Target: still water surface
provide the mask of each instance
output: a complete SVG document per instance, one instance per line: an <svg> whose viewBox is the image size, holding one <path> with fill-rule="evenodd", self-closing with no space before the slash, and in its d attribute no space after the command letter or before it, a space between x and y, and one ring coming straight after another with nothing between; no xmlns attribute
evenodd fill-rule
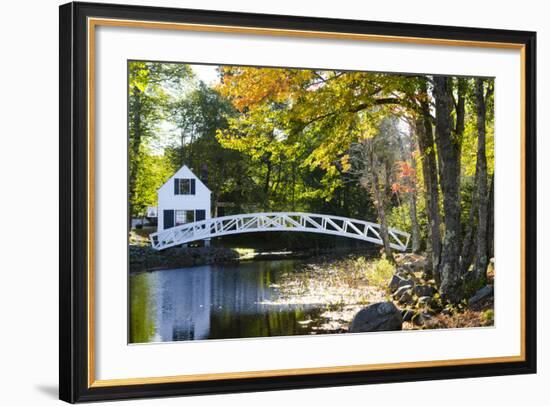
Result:
<svg viewBox="0 0 550 406"><path fill-rule="evenodd" d="M137 343L232 338L236 338L310 334L313 327L312 323L307 323L312 319L317 319L324 309L321 305L294 305L269 303L278 298L277 285L283 274L301 273L302 261L287 259L281 260L243 262L235 264L211 265L140 273L130 275L130 342Z"/></svg>

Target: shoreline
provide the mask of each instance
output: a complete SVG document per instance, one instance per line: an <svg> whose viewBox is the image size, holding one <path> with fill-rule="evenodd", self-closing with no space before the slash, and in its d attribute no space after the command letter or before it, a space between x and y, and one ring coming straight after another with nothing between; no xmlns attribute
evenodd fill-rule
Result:
<svg viewBox="0 0 550 406"><path fill-rule="evenodd" d="M273 260L296 259L313 259L331 257L336 259L346 255L359 254L370 257L375 257L379 250L367 250L355 248L324 248L320 249L267 251L262 250L220 247L213 246L209 247L175 247L160 251L154 250L150 245L136 244L129 244L129 270L131 274L139 272L150 272L178 268L187 268L195 266Z"/></svg>

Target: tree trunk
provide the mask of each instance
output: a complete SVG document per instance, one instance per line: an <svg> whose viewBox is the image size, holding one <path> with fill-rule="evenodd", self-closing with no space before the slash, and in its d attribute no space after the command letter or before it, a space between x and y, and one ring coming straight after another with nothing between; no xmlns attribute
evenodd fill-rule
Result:
<svg viewBox="0 0 550 406"><path fill-rule="evenodd" d="M372 191L374 198L380 224L380 232L383 243L384 251L387 259L392 262L395 262L390 245L390 240L384 205L385 201L385 193L380 192L380 185L374 157L374 151L370 150L369 153L369 165L372 181Z"/></svg>
<svg viewBox="0 0 550 406"><path fill-rule="evenodd" d="M428 257L431 258L433 276L437 284L441 284L438 269L441 251L440 217L439 206L438 171L435 150L431 115L426 82L424 81L421 88L420 103L422 116L417 119L416 131L417 135L419 148L422 159L422 169L424 181L424 188L425 208L428 221L428 234L427 249Z"/></svg>
<svg viewBox="0 0 550 406"><path fill-rule="evenodd" d="M469 212L468 223L467 221L465 236L463 241L462 250L460 258L460 268L462 273L465 274L469 269L474 259L475 249L475 240L477 225L477 220L476 216L478 211L477 197L476 193L477 185L477 172L475 176L474 192L472 198L471 206Z"/></svg>
<svg viewBox="0 0 550 406"><path fill-rule="evenodd" d="M420 249L420 228L418 223L417 212L417 203L416 194L413 190L410 193L410 213L412 228L412 253L418 253Z"/></svg>
<svg viewBox="0 0 550 406"><path fill-rule="evenodd" d="M441 280L440 290L444 298L452 303L458 303L463 297L463 288L459 263L461 230L460 213L460 196L459 192L460 176L460 141L453 136L453 123L452 112L453 108L452 79L448 77L438 76L434 78L434 88L436 111L436 142L441 165L439 169L440 183L443 196L443 203L445 226L445 231L441 251L441 255L438 269Z"/></svg>
<svg viewBox="0 0 550 406"><path fill-rule="evenodd" d="M467 88L467 80L464 78L458 78L457 89L456 116L456 121L454 137L458 150L458 172L460 177L461 169L461 159L460 159L462 147L462 142L465 126L465 99ZM460 181L459 184L460 187Z"/></svg>
<svg viewBox="0 0 550 406"><path fill-rule="evenodd" d="M483 285L486 281L486 276L488 262L487 253L488 248L487 239L488 209L487 161L486 154L486 105L484 93L484 80L479 78L475 80L475 99L477 118L477 125L478 139L477 152L476 171L479 175L477 189L478 211L478 222L476 248L476 259L474 268L476 280Z"/></svg>
<svg viewBox="0 0 550 406"><path fill-rule="evenodd" d="M373 170L373 183L372 187L376 202L375 203L377 210L379 220L380 224L380 232L383 242L384 252L388 261L395 262L392 251L390 245L390 240L384 205L384 201L378 185L378 175L376 174L376 170Z"/></svg>
<svg viewBox="0 0 550 406"><path fill-rule="evenodd" d="M413 179L409 179L409 185L410 209L410 213L412 229L412 253L418 253L420 249L420 244L421 240L420 229L418 221L417 210L417 180L416 177L414 183ZM409 141L409 158L411 163L411 167L416 175L417 168L416 161L414 155L415 146L414 145L414 140L411 134Z"/></svg>
<svg viewBox="0 0 550 406"><path fill-rule="evenodd" d="M132 119L133 129L133 133L130 142L131 153L130 157L130 169L128 191L128 224L130 230L132 225L133 207L132 203L135 195L136 184L136 180L138 172L138 158L141 142L141 91L136 87L133 88L133 115Z"/></svg>
<svg viewBox="0 0 550 406"><path fill-rule="evenodd" d="M419 223L418 224L417 207L416 184L409 176L406 183L408 200L409 200L409 214L411 221L411 232L412 252L417 254L420 249L421 237ZM412 169L416 174L417 166L413 153L415 149L413 137L410 133L409 142L407 150L406 151L402 141L400 142L401 158L404 162L409 162Z"/></svg>
<svg viewBox="0 0 550 406"><path fill-rule="evenodd" d="M476 227L476 218L478 203L477 195L474 192L469 213L468 221L466 225L460 258L460 270L463 276L467 272L475 256L475 251L474 246ZM461 149L462 145L462 141L465 125L465 98L467 87L467 80L463 78L458 78L458 98L456 106L456 118L455 137L458 141ZM479 175L476 170L474 181L474 190L476 190Z"/></svg>

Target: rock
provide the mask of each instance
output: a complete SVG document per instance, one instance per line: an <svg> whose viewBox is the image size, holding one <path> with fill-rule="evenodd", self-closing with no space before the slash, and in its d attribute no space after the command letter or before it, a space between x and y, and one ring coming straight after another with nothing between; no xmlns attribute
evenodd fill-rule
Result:
<svg viewBox="0 0 550 406"><path fill-rule="evenodd" d="M437 298L432 297L429 303L429 308L434 311L436 312L440 312L443 308L443 303L439 300L435 299Z"/></svg>
<svg viewBox="0 0 550 406"><path fill-rule="evenodd" d="M400 287L394 292L393 297L395 300L399 300L400 298L403 294L405 292L412 289L413 284L406 284Z"/></svg>
<svg viewBox="0 0 550 406"><path fill-rule="evenodd" d="M428 266L428 260L425 258L421 258L416 261L409 263L409 266L416 272L425 270Z"/></svg>
<svg viewBox="0 0 550 406"><path fill-rule="evenodd" d="M419 312L414 315L411 320L414 325L418 326L422 326L429 320L433 317L432 315L426 312Z"/></svg>
<svg viewBox="0 0 550 406"><path fill-rule="evenodd" d="M420 313L415 313L411 319L411 321L414 325L419 326L421 326L423 323L423 321L420 315Z"/></svg>
<svg viewBox="0 0 550 406"><path fill-rule="evenodd" d="M396 274L395 273L392 277L388 286L390 293L394 293L400 286L403 286L399 284L405 280Z"/></svg>
<svg viewBox="0 0 550 406"><path fill-rule="evenodd" d="M418 298L417 303L418 306L430 306L432 301L432 298L429 296L422 296Z"/></svg>
<svg viewBox="0 0 550 406"><path fill-rule="evenodd" d="M416 285L413 290L416 295L420 297L428 296L430 297L434 296L437 291L433 286L427 285Z"/></svg>
<svg viewBox="0 0 550 406"><path fill-rule="evenodd" d="M399 288L404 286L413 287L414 287L415 283L412 279L402 279L399 284L398 287Z"/></svg>
<svg viewBox="0 0 550 406"><path fill-rule="evenodd" d="M410 322L415 313L413 310L409 309L404 309L401 314L402 316L403 322Z"/></svg>
<svg viewBox="0 0 550 406"><path fill-rule="evenodd" d="M482 300L493 296L494 292L494 290L493 285L487 285L477 291L468 301L468 305L471 306L481 301Z"/></svg>
<svg viewBox="0 0 550 406"><path fill-rule="evenodd" d="M408 274L402 273L397 272L396 275L402 280L399 285L398 287L404 286L407 285L413 285L413 287L416 283L417 278L412 274Z"/></svg>
<svg viewBox="0 0 550 406"><path fill-rule="evenodd" d="M412 292L410 289L408 289L402 293L398 300L399 303L403 305L410 305L414 303Z"/></svg>
<svg viewBox="0 0 550 406"><path fill-rule="evenodd" d="M386 331L401 330L403 321L400 310L391 302L380 302L368 306L359 311L355 316L350 325L349 332L355 333L360 332Z"/></svg>
<svg viewBox="0 0 550 406"><path fill-rule="evenodd" d="M414 273L413 269L409 266L405 264L404 265L398 266L396 270L396 273L401 275L408 276L412 275Z"/></svg>

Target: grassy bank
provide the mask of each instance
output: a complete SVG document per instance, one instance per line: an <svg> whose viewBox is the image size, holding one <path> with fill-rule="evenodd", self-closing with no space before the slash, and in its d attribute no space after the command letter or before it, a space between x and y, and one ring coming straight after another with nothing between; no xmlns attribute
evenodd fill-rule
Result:
<svg viewBox="0 0 550 406"><path fill-rule="evenodd" d="M355 314L367 305L383 301L393 300L397 306L405 312L410 310L414 315L422 313L421 323L417 317L414 322L409 319L403 323L403 329L429 329L479 327L494 325L494 310L492 297L470 306L465 302L453 307L443 304L437 292L429 305L416 302L416 295L411 303L403 304L395 300L388 288L389 282L402 265L393 263L384 258L375 258L354 254L348 254L336 258L327 255L313 258L303 265L301 272L290 273L284 276L282 281L271 287L278 290L279 295L271 304L324 306L325 310L320 316L320 320L307 321L315 324L319 333L346 332ZM420 269L410 273L419 285L434 283L423 279L423 271Z"/></svg>

